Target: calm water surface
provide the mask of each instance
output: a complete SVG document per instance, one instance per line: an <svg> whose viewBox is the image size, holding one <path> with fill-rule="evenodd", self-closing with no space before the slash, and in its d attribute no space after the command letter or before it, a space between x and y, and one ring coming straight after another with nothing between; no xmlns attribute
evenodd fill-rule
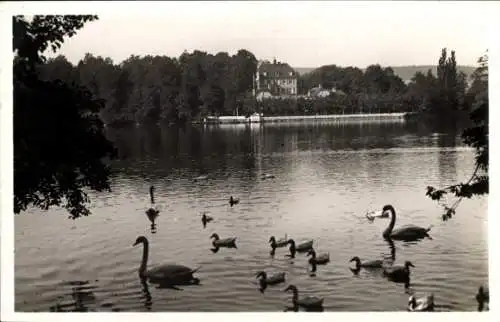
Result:
<svg viewBox="0 0 500 322"><path fill-rule="evenodd" d="M263 295L259 292L255 275L258 270L286 271L288 282L298 286L300 294L324 297L325 311L398 311L406 309L408 297L402 285L389 282L376 273L362 271L357 275L351 273L349 260L353 255L365 259L395 259L395 265L410 259L416 267L412 271L412 289L417 295L432 291L441 310L466 311L476 310L475 294L479 285L488 282L487 253L487 198L462 201L455 218L447 222L441 222L442 207L424 196L427 185L443 186L468 178L474 163L474 152L461 144L459 130L442 133L415 124L355 125L317 124L303 125L232 126L221 128L192 128L176 130L168 128L109 130L109 137L115 141L119 150L120 160L113 163L112 193L92 194L92 216L74 221L68 219L63 209L53 209L45 213L35 209L15 217L15 311L81 310L85 311L281 311L291 304L291 295L282 292L288 283L269 287ZM143 248L131 246L140 234L150 240L150 265L172 262L201 268L197 274L202 285L182 287L182 291L163 289L141 283L137 273ZM364 217L366 210L377 210L386 204L393 204L398 214L397 226L406 224L433 225L432 238L415 243L394 241L392 245L380 236L389 220L367 221ZM316 276L309 276L306 255L298 253L294 261L286 258L287 248L278 249L273 259L269 253L268 239L272 235L282 237L286 234L298 242L310 238L314 239L317 253L330 252L331 262L326 266L319 266ZM156 187L155 200L161 210L156 234L152 234L144 212L150 205L148 189L151 184ZM224 249L212 254L209 237L214 231L222 237L237 236L238 249ZM200 218L201 211L210 211L215 219L204 230ZM191 180L204 172L212 176L209 180L196 183ZM232 208L227 204L230 195L240 198L241 203ZM276 179L261 180L262 173L273 173Z"/></svg>

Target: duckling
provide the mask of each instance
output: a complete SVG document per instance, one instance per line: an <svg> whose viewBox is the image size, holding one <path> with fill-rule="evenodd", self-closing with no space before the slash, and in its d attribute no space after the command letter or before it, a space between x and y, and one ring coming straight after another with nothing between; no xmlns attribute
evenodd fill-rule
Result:
<svg viewBox="0 0 500 322"><path fill-rule="evenodd" d="M356 269L365 268L383 268L383 261L381 260L373 260L362 262L358 256L354 256L350 261L351 262L355 261L356 263Z"/></svg>
<svg viewBox="0 0 500 322"><path fill-rule="evenodd" d="M387 277L390 280L394 282L401 283L405 283L405 288L409 288L410 278L410 271L409 267L416 267L409 261L405 261L405 262L404 266L393 266L384 268L383 275Z"/></svg>
<svg viewBox="0 0 500 322"><path fill-rule="evenodd" d="M201 218L204 228L205 228L207 223L213 221L213 217L209 216L207 216L208 212L203 212L202 214L202 218Z"/></svg>
<svg viewBox="0 0 500 322"><path fill-rule="evenodd" d="M210 237L210 239L214 239L212 243L214 247L219 248L219 247L236 248L236 237L224 238L226 239L220 239L217 233L213 233Z"/></svg>
<svg viewBox="0 0 500 322"><path fill-rule="evenodd" d="M265 271L259 271L256 277L256 278L260 278L259 280L260 286L260 290L263 294L264 291L267 287L267 285L274 285L285 282L285 272L280 272L276 273L269 277L267 277L267 275Z"/></svg>
<svg viewBox="0 0 500 322"><path fill-rule="evenodd" d="M485 305L483 304L487 303L489 307L489 290L484 288L483 286L480 286L478 292L478 293L476 296L476 300L478 303L478 311L482 311L485 309Z"/></svg>
<svg viewBox="0 0 500 322"><path fill-rule="evenodd" d="M431 294L417 299L414 295L410 296L409 298L408 307L408 311L433 311L434 309L434 294Z"/></svg>
<svg viewBox="0 0 500 322"><path fill-rule="evenodd" d="M230 196L230 198L229 203L231 207L232 207L240 202L239 198L233 198L233 196Z"/></svg>
<svg viewBox="0 0 500 322"><path fill-rule="evenodd" d="M293 293L293 299L292 297L293 304L295 308L299 307L299 306L307 309L318 308L322 308L324 299L313 296L307 296L299 299L298 294L298 290L296 286L294 285L289 285L283 292L287 292L291 290Z"/></svg>

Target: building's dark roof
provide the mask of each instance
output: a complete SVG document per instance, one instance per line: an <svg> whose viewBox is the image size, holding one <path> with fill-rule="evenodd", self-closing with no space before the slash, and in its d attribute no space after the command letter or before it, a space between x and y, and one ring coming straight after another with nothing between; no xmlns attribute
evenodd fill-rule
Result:
<svg viewBox="0 0 500 322"><path fill-rule="evenodd" d="M278 73L277 77L281 78L285 78L289 77L292 78L296 78L297 76L297 72L291 67L286 63L275 63L263 62L258 68L259 75L265 72L267 73L266 77L275 77L276 73ZM290 75L290 72L292 72L292 75Z"/></svg>

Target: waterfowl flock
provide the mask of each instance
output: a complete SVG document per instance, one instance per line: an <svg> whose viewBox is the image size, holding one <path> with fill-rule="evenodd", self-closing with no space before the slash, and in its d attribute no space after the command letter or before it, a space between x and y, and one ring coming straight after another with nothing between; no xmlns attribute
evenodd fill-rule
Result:
<svg viewBox="0 0 500 322"><path fill-rule="evenodd" d="M380 218L390 218L389 226L382 232L382 237L390 243L393 253L391 263L380 259L362 260L357 256L352 257L348 262L355 262L355 267L350 269L354 274L358 274L361 269L378 271L389 281L397 283L403 283L406 290L410 287L411 279L410 267L415 268L415 265L407 259L402 266L393 265L394 257L394 244L391 240L414 241L426 238L432 239L429 233L432 227L425 228L413 225L407 225L394 229L396 221L396 211L392 205L385 205L380 212L367 213L366 217L371 221ZM148 270L147 265L149 254L149 240L144 236L138 236L133 246L142 244L143 248L142 260L138 270L141 281L146 281L164 287L176 289L180 285L199 285L201 280L193 275L202 267L193 269L183 265L171 263L158 266ZM294 239L286 236L278 240L273 235L268 239L271 249L270 255L274 257L277 249L288 247L288 253L284 256L294 260L297 253L306 253L307 263L311 268L310 272L315 273L318 265L327 265L330 261L330 252L316 253L313 239L304 240L297 244ZM299 297L298 287L290 283L283 292L292 292L292 306L284 310L297 312L300 308L310 311L322 310L324 298L313 296ZM433 293L418 297L413 294L408 299L407 311L413 312L424 311L433 311L435 307L434 294ZM267 287L286 283L286 272L273 272L268 274L265 270L256 272L260 292L264 293ZM237 248L236 242L237 238L233 236L221 238L215 231L209 238L213 247L211 250L215 253L221 248ZM489 291L481 285L475 298L478 303L478 312L488 308L489 300ZM150 186L150 195L152 207L146 210L146 214L152 225L153 230L160 211L154 208L154 187ZM201 212L201 219L204 229L208 223L214 221L214 217L208 212ZM232 207L238 204L240 200L230 195L229 204ZM195 181L208 179L207 175L196 177ZM263 175L263 179L275 178L271 175Z"/></svg>

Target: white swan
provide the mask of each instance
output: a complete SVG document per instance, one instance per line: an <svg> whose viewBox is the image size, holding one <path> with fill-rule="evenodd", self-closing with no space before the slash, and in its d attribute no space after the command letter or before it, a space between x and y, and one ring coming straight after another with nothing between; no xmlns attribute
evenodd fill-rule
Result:
<svg viewBox="0 0 500 322"><path fill-rule="evenodd" d="M434 294L431 294L417 299L414 295L410 296L408 304L408 311L433 311L434 309Z"/></svg>
<svg viewBox="0 0 500 322"><path fill-rule="evenodd" d="M175 264L169 264L158 266L147 271L147 264L149 253L149 243L146 237L142 236L139 236L133 246L143 243L143 252L142 261L138 271L141 278L147 278L151 282L172 285L198 284L200 280L192 275L201 267L194 269L181 265Z"/></svg>

